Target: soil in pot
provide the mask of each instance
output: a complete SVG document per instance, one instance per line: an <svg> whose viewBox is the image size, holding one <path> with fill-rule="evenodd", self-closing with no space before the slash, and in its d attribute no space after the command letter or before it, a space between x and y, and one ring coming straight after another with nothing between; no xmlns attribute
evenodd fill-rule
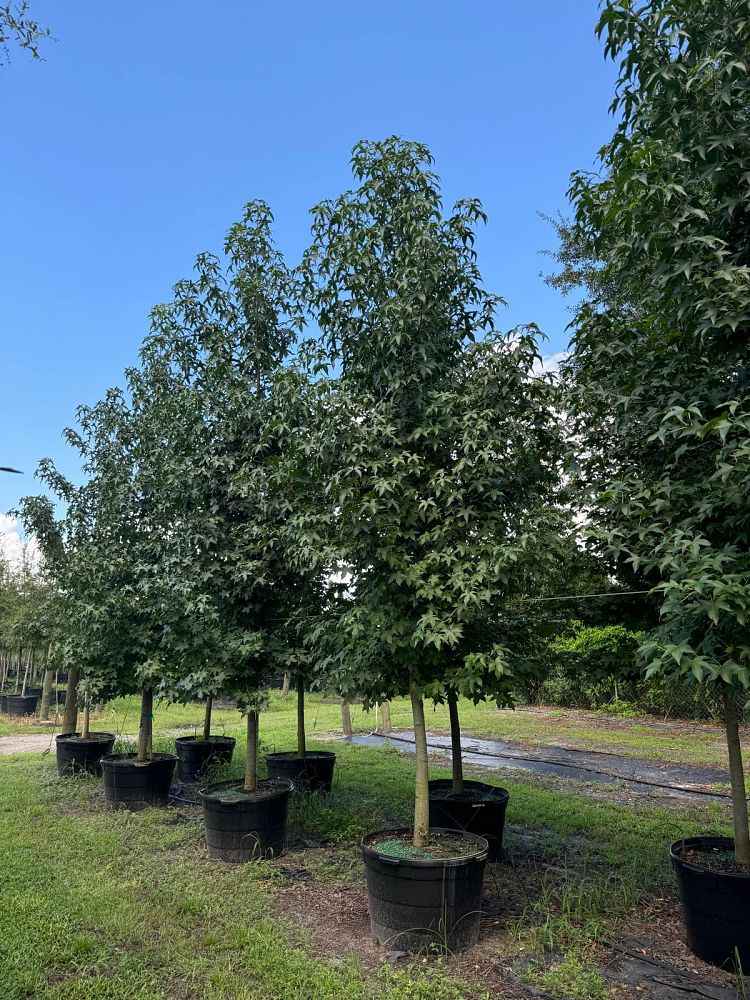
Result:
<svg viewBox="0 0 750 1000"><path fill-rule="evenodd" d="M464 780L462 793L453 793L451 779L441 779L429 781L429 822L431 827L461 830L484 838L488 841L490 853L489 858L494 861L502 857L503 852L502 843L509 792L505 789L478 781Z"/></svg>
<svg viewBox="0 0 750 1000"><path fill-rule="evenodd" d="M265 757L269 778L289 779L297 790L311 792L321 792L329 794L331 790L336 757L334 753L323 751L306 751L305 757L301 757L295 752L268 753Z"/></svg>
<svg viewBox="0 0 750 1000"><path fill-rule="evenodd" d="M408 951L433 950L457 952L471 947L478 939L480 927L480 909L485 865L489 850L486 839L467 833L431 828L429 846L423 850L414 850L409 829L373 832L363 838L362 847L366 871L372 937L380 944L395 949Z"/></svg>
<svg viewBox="0 0 750 1000"><path fill-rule="evenodd" d="M744 869L734 860L734 841L729 837L695 837L678 841L671 846L670 855L677 881L686 929L688 947L698 957L712 964L729 969L736 969L738 960L745 974L750 973L750 870Z"/></svg>
<svg viewBox="0 0 750 1000"><path fill-rule="evenodd" d="M105 802L108 808L129 808L135 810L150 806L166 806L177 759L175 755L164 753L155 753L152 759L138 763L136 753L106 754L101 760L104 778Z"/></svg>
<svg viewBox="0 0 750 1000"><path fill-rule="evenodd" d="M12 694L7 696L7 711L9 715L20 716L31 715L35 713L37 707L38 699L37 695L28 695Z"/></svg>
<svg viewBox="0 0 750 1000"><path fill-rule="evenodd" d="M285 849L287 838L287 819L289 795L293 789L292 782L282 779L269 779L258 783L258 789L254 792L244 791L242 780L222 782L210 785L199 793L203 804L206 835L209 857L216 860L239 863L277 856Z"/></svg>
<svg viewBox="0 0 750 1000"><path fill-rule="evenodd" d="M111 754L115 740L115 734L104 732L90 732L86 739L82 739L79 733L73 733L61 734L56 737L56 758L58 775L64 777L79 773L102 774L101 760L103 756Z"/></svg>
<svg viewBox="0 0 750 1000"><path fill-rule="evenodd" d="M198 736L177 737L175 744L178 762L177 767L177 776L180 781L187 783L194 783L209 774L213 767L231 762L236 741L234 737L211 736L207 741Z"/></svg>

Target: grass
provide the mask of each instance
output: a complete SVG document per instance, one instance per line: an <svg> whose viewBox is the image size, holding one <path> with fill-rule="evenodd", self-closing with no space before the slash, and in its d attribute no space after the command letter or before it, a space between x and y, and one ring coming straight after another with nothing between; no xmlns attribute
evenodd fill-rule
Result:
<svg viewBox="0 0 750 1000"><path fill-rule="evenodd" d="M210 862L206 857L200 814L189 809L149 810L139 814L104 813L97 779L58 780L51 758L5 758L0 769L0 869L3 873L0 915L0 995L6 1000L284 1000L456 1000L484 996L482 986L462 985L456 969L448 976L440 964L417 962L408 968L367 967L350 955L333 962L320 956L302 931L274 909L274 895L282 877L273 863L236 867ZM554 995L603 1000L610 992L596 965L599 943L618 921L671 884L666 845L681 836L730 830L727 808L713 803L666 809L593 800L524 776L504 782L511 792L511 848L530 835L543 862L530 875L527 901L505 920L499 944L506 955L533 958L518 975ZM358 842L369 830L408 823L413 793L413 762L392 750L310 741L317 749L335 749L339 759L333 796L294 799L290 815L291 828L325 841L325 847L303 855L318 884L363 884ZM294 703L275 696L261 723L265 747L284 750L294 745ZM200 706L172 707L156 715L157 750L170 746L169 730L200 720ZM223 777L241 774L245 744L238 715L219 711L215 727L239 736L236 759ZM339 708L311 699L309 722L316 730L333 729ZM120 702L100 722L125 733L137 707ZM359 728L370 729L373 721L358 709L354 714ZM446 769L433 768L433 777L448 775Z"/></svg>
<svg viewBox="0 0 750 1000"><path fill-rule="evenodd" d="M726 748L722 731L702 724L688 730L657 726L625 720L605 720L593 713L575 712L551 708L543 711L497 710L491 705L463 701L459 707L463 730L477 736L522 742L541 747L549 745L572 746L673 763L726 767ZM287 715L292 709L294 695L285 700L274 690L268 711L263 713L262 726L263 737L270 747L280 750L294 748L294 737L287 732ZM106 706L95 725L121 733L132 734L138 729L139 699L132 697L118 699ZM162 705L156 707L156 725L162 730L184 728L186 734L201 732L202 708L198 705ZM333 700L315 694L308 696L308 726L311 734L342 731L340 707ZM244 726L236 710L215 708L213 718L213 732L236 735ZM376 726L376 713L354 705L351 709L353 729L357 733L371 732ZM411 728L411 714L408 699L396 699L391 706L392 721L395 728ZM0 736L15 733L48 732L49 728L29 722L0 720ZM434 732L449 734L447 707L438 706L427 712L428 728Z"/></svg>

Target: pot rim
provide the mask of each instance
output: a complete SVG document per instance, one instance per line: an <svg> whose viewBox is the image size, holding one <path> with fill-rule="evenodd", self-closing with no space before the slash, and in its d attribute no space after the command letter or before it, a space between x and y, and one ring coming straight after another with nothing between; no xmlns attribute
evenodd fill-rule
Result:
<svg viewBox="0 0 750 1000"><path fill-rule="evenodd" d="M95 742L105 742L110 739L115 740L116 734L105 731L91 731L86 739ZM76 743L79 744L86 742L81 737L81 732L59 733L55 738L57 742L69 740L76 738Z"/></svg>
<svg viewBox="0 0 750 1000"><path fill-rule="evenodd" d="M680 851L695 846L723 846L734 847L734 838L717 835L706 835L693 837L683 838L672 843L669 850L671 860L673 865L683 867L695 873L708 877L734 881L750 886L750 873L727 872L708 868L687 860L681 855Z"/></svg>
<svg viewBox="0 0 750 1000"><path fill-rule="evenodd" d="M365 859L372 857L386 864L413 866L420 868L435 868L460 867L472 862L484 862L489 856L489 844L486 838L463 831L439 827L430 827L429 834L446 834L476 843L476 853L454 858L440 859L398 858L381 852L369 842L372 838L381 836L386 833L395 836L411 836L413 828L404 827L376 830L365 835L359 843Z"/></svg>
<svg viewBox="0 0 750 1000"><path fill-rule="evenodd" d="M507 802L510 797L510 791L501 786L497 786L484 782L471 779L464 779L464 786L469 789L481 787L495 793L490 801L494 804L504 801ZM452 779L449 778L445 779L431 779L428 784L428 791L437 786L444 787L452 784ZM439 802L450 801L462 801L461 797L462 793L458 793L448 798L441 798L434 800ZM479 805L484 804L480 801L474 800L474 804Z"/></svg>
<svg viewBox="0 0 750 1000"><path fill-rule="evenodd" d="M171 754L167 752L155 752L151 759L140 762L136 762L137 752L126 752L124 753L113 753L105 755L101 758L102 764L109 764L113 766L122 766L127 765L143 767L157 763L162 763L167 761L176 762L177 758L175 754Z"/></svg>
<svg viewBox="0 0 750 1000"><path fill-rule="evenodd" d="M220 742L229 742L236 744L237 738L232 736L218 735L211 735L208 740L204 740L202 736L187 736L175 737L175 744L186 745L188 744L193 745L199 744L210 745Z"/></svg>
<svg viewBox="0 0 750 1000"><path fill-rule="evenodd" d="M243 804L246 800L238 799L229 801L215 798L211 793L219 789L242 785L244 780L240 778L210 784L197 791L201 800L205 802L216 803L226 807L230 807ZM271 788L263 788L267 793L268 798L272 797L274 793L287 794L294 791L294 784L290 779L282 778L259 779L259 784L267 785L272 784Z"/></svg>
<svg viewBox="0 0 750 1000"><path fill-rule="evenodd" d="M268 752L265 756L266 761L270 758L289 760L298 760L302 761L313 758L322 759L336 759L336 755L334 752L321 750L307 750L304 758L299 757L297 751L278 751Z"/></svg>

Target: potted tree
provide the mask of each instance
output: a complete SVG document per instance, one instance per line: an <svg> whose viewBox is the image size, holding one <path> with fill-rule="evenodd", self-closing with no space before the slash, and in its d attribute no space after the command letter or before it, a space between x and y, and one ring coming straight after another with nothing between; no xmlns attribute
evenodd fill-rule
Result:
<svg viewBox="0 0 750 1000"><path fill-rule="evenodd" d="M49 580L48 615L54 629L49 638L63 661L72 654L76 662L89 663L89 675L82 687L85 692L83 728L77 731L77 707L78 667L70 667L74 682L72 696L67 705L61 732L56 738L56 763L59 776L68 776L78 772L101 774L100 758L112 751L116 739L113 733L90 730L91 700L97 678L96 662L90 659L94 637L90 631L90 601L99 599L100 593L91 593L91 581L96 577L86 572L92 549L84 543L85 512L91 497L91 487L75 487L60 476L49 461L45 460L40 465L37 475L67 507L66 517L56 520L53 502L46 495L21 499L19 513L26 530L36 538ZM47 676L48 695L51 699L51 677ZM76 539L81 545L76 550Z"/></svg>
<svg viewBox="0 0 750 1000"><path fill-rule="evenodd" d="M267 753L265 758L269 777L287 778L294 784L295 788L306 791L327 793L331 792L336 756L332 751L308 750L306 740L305 717L305 673L298 671L295 678L297 701L297 749L293 751L278 751Z"/></svg>
<svg viewBox="0 0 750 1000"><path fill-rule="evenodd" d="M331 683L345 699L361 693L369 706L408 692L414 721L416 764L414 823L410 829L378 831L363 838L373 936L398 947L417 948L432 943L458 950L476 941L487 840L469 833L430 828L424 699L437 689L445 691L458 656L463 671L477 680L487 672L503 684L512 668L498 643L472 644L489 606L514 592L518 575L544 563L561 517L555 507L560 446L550 381L536 373L539 358L532 329L501 338L493 333L493 315L500 300L483 290L472 247L476 222L484 217L477 201L463 201L444 219L439 188L426 147L393 138L378 143L362 142L355 147L352 162L358 188L313 210L313 244L303 264L308 294L332 365L340 365L341 377L312 386L320 400L313 425L300 444L300 467L308 466L324 486L321 519L328 545L324 561L351 569L353 598L312 633ZM302 519L300 544L311 549L316 543L309 519Z"/></svg>
<svg viewBox="0 0 750 1000"><path fill-rule="evenodd" d="M691 950L708 962L750 970L750 838L739 729L750 680L747 616L750 605L750 513L747 472L750 455L750 400L747 338L750 325L750 295L747 278L747 170L746 115L750 84L745 61L750 42L750 24L741 8L715 0L697 5L653 0L638 10L612 1L604 5L599 26L608 54L623 61L613 108L621 115L615 134L600 154L600 173L574 175L571 190L576 213L571 224L562 226L560 286L583 285L588 293L576 312L574 350L565 368L571 429L579 446L575 465L598 537L610 557L646 570L660 606L660 623L640 647L649 672L688 678L711 687L723 707L732 790L733 835L680 840L671 847Z"/></svg>
<svg viewBox="0 0 750 1000"><path fill-rule="evenodd" d="M291 515L280 471L280 443L287 417L280 409L274 383L301 321L297 282L271 241L271 211L261 202L247 204L242 219L229 229L224 246L224 260L205 253L197 258L197 279L176 284L174 302L154 309L151 335L144 344L134 396L158 397L171 444L168 477L180 490L164 490L158 481L150 493L171 504L161 520L174 526L158 541L171 566L161 603L176 600L177 605L200 613L201 628L213 633L215 654L187 672L188 689L231 694L247 716L247 760L244 780L211 784L201 790L209 855L238 863L281 851L285 843L287 804L291 782L258 777L258 732L263 689L270 677L283 672L287 654L288 619L305 575L281 541L280 527ZM186 630L170 626L170 643Z"/></svg>

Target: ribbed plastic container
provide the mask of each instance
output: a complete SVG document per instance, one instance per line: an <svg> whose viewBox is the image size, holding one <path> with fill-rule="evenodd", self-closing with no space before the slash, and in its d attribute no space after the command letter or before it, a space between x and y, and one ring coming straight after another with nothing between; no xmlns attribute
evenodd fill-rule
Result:
<svg viewBox="0 0 750 1000"><path fill-rule="evenodd" d="M76 773L102 774L101 759L106 755L111 754L115 741L115 734L104 732L92 732L86 740L81 739L79 733L73 733L61 734L56 737L56 759L58 775L62 777L70 776Z"/></svg>
<svg viewBox="0 0 750 1000"><path fill-rule="evenodd" d="M411 830L403 829L375 832L365 836L361 844L365 862L372 937L380 944L403 951L419 951L426 948L455 952L465 950L475 944L479 936L484 871L489 849L486 839L466 833L460 834L462 841L470 843L472 850L468 855L446 860L396 858L378 851L377 844L386 833L393 838L411 838ZM430 835L449 834L456 836L456 830L430 829Z"/></svg>
<svg viewBox="0 0 750 1000"><path fill-rule="evenodd" d="M693 837L674 842L670 849L670 856L677 881L686 929L687 944L693 954L714 965L735 970L738 957L745 975L750 974L750 875L708 870L682 856L687 852L728 851L734 851L734 839L723 837Z"/></svg>
<svg viewBox="0 0 750 1000"><path fill-rule="evenodd" d="M288 802L293 787L291 782L281 779L270 779L259 783L259 791L247 797L242 795L235 799L226 799L216 794L228 789L242 789L243 782L239 780L223 782L210 785L199 793L203 806L208 854L212 859L236 863L244 863L281 854L286 847Z"/></svg>
<svg viewBox="0 0 750 1000"><path fill-rule="evenodd" d="M7 700L7 714L15 716L22 716L31 715L35 713L37 707L38 699L37 695L8 695Z"/></svg>
<svg viewBox="0 0 750 1000"><path fill-rule="evenodd" d="M234 737L216 736L211 736L208 741L192 736L176 738L175 743L176 753L178 761L177 768L177 776L180 781L187 783L194 783L207 774L213 766L230 762L232 757L236 741Z"/></svg>
<svg viewBox="0 0 750 1000"><path fill-rule="evenodd" d="M429 818L430 826L464 831L485 838L488 842L491 860L498 860L503 854L503 837L509 793L506 789L478 781L464 780L464 793L457 795L451 793L452 782L449 778L429 781Z"/></svg>
<svg viewBox="0 0 750 1000"><path fill-rule="evenodd" d="M268 753L265 757L269 778L289 779L299 791L331 793L336 757L334 753L323 751L307 751L304 758L300 758L295 752Z"/></svg>
<svg viewBox="0 0 750 1000"><path fill-rule="evenodd" d="M136 810L151 806L166 806L177 759L175 755L163 753L155 753L152 760L138 763L135 753L105 755L101 760L104 777L105 803L108 808L126 808Z"/></svg>

